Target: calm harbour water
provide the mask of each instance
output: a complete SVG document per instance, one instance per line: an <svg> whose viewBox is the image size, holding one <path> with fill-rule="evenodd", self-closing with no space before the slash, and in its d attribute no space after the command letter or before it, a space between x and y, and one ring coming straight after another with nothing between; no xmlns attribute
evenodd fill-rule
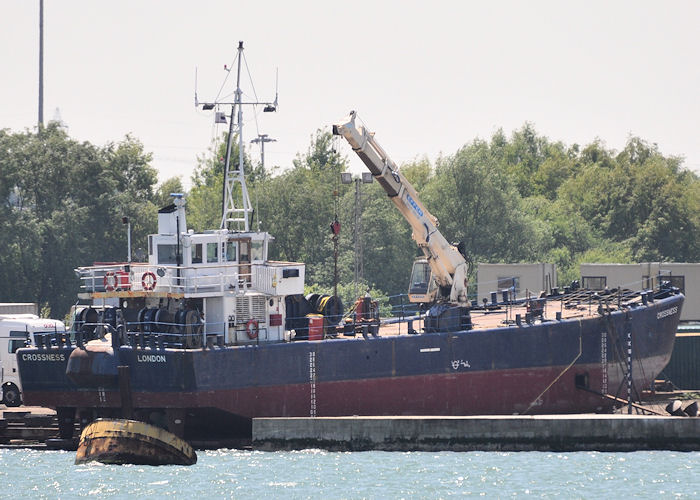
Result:
<svg viewBox="0 0 700 500"><path fill-rule="evenodd" d="M608 498L630 496L641 498L696 497L700 495L700 453L652 452L617 453L582 452L565 454L534 452L521 453L383 452L340 453L311 450L292 452L261 452L228 450L200 451L198 463L192 467L172 466L155 467L141 466L73 465L74 452L65 452L1 449L0 454L0 498L71 498L91 496L117 498L143 497L260 498L442 498L458 496L484 496L489 498L519 496L581 498Z"/></svg>

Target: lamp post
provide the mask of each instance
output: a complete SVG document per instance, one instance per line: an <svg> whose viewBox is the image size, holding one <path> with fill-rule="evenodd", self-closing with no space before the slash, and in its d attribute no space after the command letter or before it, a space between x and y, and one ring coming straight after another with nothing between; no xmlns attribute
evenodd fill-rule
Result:
<svg viewBox="0 0 700 500"><path fill-rule="evenodd" d="M122 223L127 226L127 262L131 264L131 230L130 221L128 217L124 216L123 218L122 216Z"/></svg>
<svg viewBox="0 0 700 500"><path fill-rule="evenodd" d="M39 92L38 115L38 129L40 132L43 125L43 75L43 57L44 35L43 22L44 14L43 16L44 7L43 9L44 1L40 0L39 36Z"/></svg>
<svg viewBox="0 0 700 500"><path fill-rule="evenodd" d="M357 296L357 286L359 281L364 278L363 261L363 240L361 236L362 230L361 226L362 200L361 184L369 184L373 182L373 175L369 172L363 172L361 177L353 177L351 173L344 171L341 175L341 182L344 184L355 184L354 223L353 237L354 247L354 295Z"/></svg>

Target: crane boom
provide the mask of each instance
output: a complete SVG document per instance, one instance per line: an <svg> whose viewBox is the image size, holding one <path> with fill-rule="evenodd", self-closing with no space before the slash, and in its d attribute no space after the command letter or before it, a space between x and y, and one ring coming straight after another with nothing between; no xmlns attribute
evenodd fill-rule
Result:
<svg viewBox="0 0 700 500"><path fill-rule="evenodd" d="M438 221L421 202L418 194L412 185L408 182L399 169L374 138L374 133L370 132L362 125L356 124L357 114L353 110L343 121L333 127L333 133L344 137L380 184L396 207L411 226L413 231L412 236L423 253L432 273L433 278L438 286L437 300L463 304L467 302L467 282L468 266L464 258L455 246L449 243L438 229ZM418 298L416 302L429 301Z"/></svg>

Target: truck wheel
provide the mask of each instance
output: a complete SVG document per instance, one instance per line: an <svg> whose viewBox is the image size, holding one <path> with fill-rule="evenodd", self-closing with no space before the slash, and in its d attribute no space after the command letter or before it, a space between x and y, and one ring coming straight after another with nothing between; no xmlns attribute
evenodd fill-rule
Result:
<svg viewBox="0 0 700 500"><path fill-rule="evenodd" d="M2 387L3 391L3 398L2 402L8 407L16 407L21 405L21 401L20 390L14 383L10 382L6 382Z"/></svg>

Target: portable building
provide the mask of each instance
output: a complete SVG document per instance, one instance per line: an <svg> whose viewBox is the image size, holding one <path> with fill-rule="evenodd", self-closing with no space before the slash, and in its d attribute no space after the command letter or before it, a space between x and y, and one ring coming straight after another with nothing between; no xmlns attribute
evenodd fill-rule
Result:
<svg viewBox="0 0 700 500"><path fill-rule="evenodd" d="M526 263L504 264L480 263L477 269L477 297L478 303L483 303L484 299L490 302L492 292L498 292L498 300L502 301L502 291L508 290L514 293L515 298L525 298L529 295L536 297L543 291L550 293L552 288L557 286L556 265L548 263Z"/></svg>
<svg viewBox="0 0 700 500"><path fill-rule="evenodd" d="M683 292L686 298L683 307L680 320L685 321L700 321L700 263L679 263L658 262L654 263L617 264L607 263L585 263L580 265L581 287L593 290L611 289L619 287L637 290L637 289L650 288L657 286L660 280L669 282Z"/></svg>

